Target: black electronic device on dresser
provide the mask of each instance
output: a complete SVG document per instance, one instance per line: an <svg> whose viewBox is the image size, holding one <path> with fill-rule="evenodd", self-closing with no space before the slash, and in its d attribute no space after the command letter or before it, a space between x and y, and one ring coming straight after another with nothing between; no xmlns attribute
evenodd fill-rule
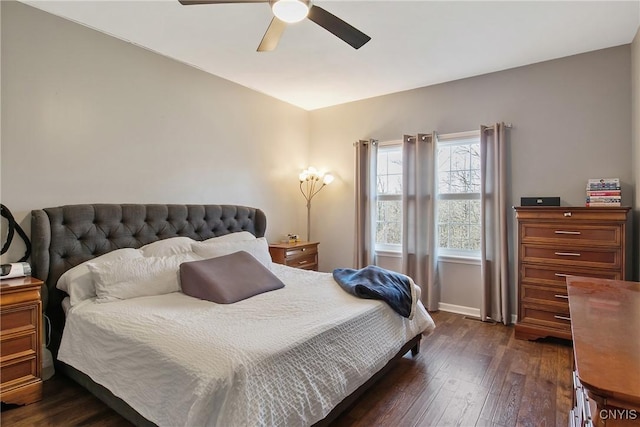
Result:
<svg viewBox="0 0 640 427"><path fill-rule="evenodd" d="M521 197L521 206L560 206L560 197L543 197L537 196L539 197Z"/></svg>

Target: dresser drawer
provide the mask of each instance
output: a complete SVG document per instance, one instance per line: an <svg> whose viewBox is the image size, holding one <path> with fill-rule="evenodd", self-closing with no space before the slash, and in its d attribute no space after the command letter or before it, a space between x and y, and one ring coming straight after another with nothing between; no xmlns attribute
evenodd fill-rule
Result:
<svg viewBox="0 0 640 427"><path fill-rule="evenodd" d="M37 369L36 356L28 357L6 363L2 363L0 370L0 375L2 378L2 388L3 392L7 388L14 387L22 383L33 381L38 379L38 371Z"/></svg>
<svg viewBox="0 0 640 427"><path fill-rule="evenodd" d="M25 333L17 335L13 335L8 338L3 338L0 344L2 351L0 358L0 362L3 363L9 360L25 356L35 356L37 348L37 335L35 331L31 333Z"/></svg>
<svg viewBox="0 0 640 427"><path fill-rule="evenodd" d="M621 248L593 248L581 247L565 248L545 246L529 245L521 245L520 261L524 262L533 263L543 263L581 267L621 269L622 261L622 252Z"/></svg>
<svg viewBox="0 0 640 427"><path fill-rule="evenodd" d="M521 226L521 243L529 243L563 245L606 246L611 246L616 247L620 246L622 240L621 227L614 225L594 225L551 223L523 223Z"/></svg>
<svg viewBox="0 0 640 427"><path fill-rule="evenodd" d="M0 312L0 329L2 334L17 332L22 331L35 330L38 320L39 306L34 304L27 306L11 306L10 308L4 309Z"/></svg>
<svg viewBox="0 0 640 427"><path fill-rule="evenodd" d="M599 278L621 280L621 272L616 270L604 270L580 268L572 266L561 266L537 264L532 264L522 263L520 270L520 278L523 284L529 283L561 286L566 289L566 276L573 275L578 276Z"/></svg>
<svg viewBox="0 0 640 427"><path fill-rule="evenodd" d="M544 327L557 329L569 332L571 331L571 324L568 306L568 303L565 310L559 307L524 303L521 303L520 317L519 321L530 325L536 325Z"/></svg>
<svg viewBox="0 0 640 427"><path fill-rule="evenodd" d="M522 293L520 296L521 300L527 302L532 302L544 304L552 304L563 312L568 313L568 297L566 287L551 287L531 285L524 285L520 288Z"/></svg>

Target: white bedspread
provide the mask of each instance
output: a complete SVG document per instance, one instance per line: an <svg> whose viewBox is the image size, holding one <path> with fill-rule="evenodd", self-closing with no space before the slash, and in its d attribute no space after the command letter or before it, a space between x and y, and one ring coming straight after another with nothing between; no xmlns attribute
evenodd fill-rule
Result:
<svg viewBox="0 0 640 427"><path fill-rule="evenodd" d="M277 426L310 425L324 418L336 404L356 389L390 360L407 340L424 331L430 332L435 326L421 303L412 321L402 318L383 302L356 298L343 291L333 280L331 274L305 271L274 264L273 271L286 284L285 288L263 294L229 305L219 305L175 293L100 304L87 300L69 310L58 358L83 372L124 400L144 417L161 426Z"/></svg>

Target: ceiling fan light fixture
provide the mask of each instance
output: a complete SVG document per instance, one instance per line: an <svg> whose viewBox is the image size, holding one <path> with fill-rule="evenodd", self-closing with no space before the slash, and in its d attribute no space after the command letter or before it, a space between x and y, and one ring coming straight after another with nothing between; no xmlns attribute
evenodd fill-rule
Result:
<svg viewBox="0 0 640 427"><path fill-rule="evenodd" d="M309 7L307 3L299 0L279 0L272 4L272 11L277 18L287 23L295 23L301 21L306 18L309 12Z"/></svg>

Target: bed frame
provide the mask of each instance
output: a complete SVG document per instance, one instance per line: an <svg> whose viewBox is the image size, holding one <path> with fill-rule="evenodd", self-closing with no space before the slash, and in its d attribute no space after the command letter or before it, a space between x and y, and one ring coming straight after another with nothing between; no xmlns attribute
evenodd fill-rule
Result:
<svg viewBox="0 0 640 427"><path fill-rule="evenodd" d="M65 319L62 303L65 294L56 288L57 281L64 272L81 263L119 248L138 248L152 242L173 237L186 236L199 241L235 232L248 231L258 237L263 237L266 229L266 216L261 209L232 205L124 204L82 204L35 210L31 212L32 270L34 276L44 281L42 292L43 310L50 321L48 346L54 357L56 369L76 381L125 418L139 426L154 426L151 422L139 414L125 402L78 370L57 360L57 354L63 331ZM408 342L390 362L362 386L342 402L325 418L317 425L327 425L349 406L389 369L394 362L410 350L414 356L418 354L421 334Z"/></svg>

